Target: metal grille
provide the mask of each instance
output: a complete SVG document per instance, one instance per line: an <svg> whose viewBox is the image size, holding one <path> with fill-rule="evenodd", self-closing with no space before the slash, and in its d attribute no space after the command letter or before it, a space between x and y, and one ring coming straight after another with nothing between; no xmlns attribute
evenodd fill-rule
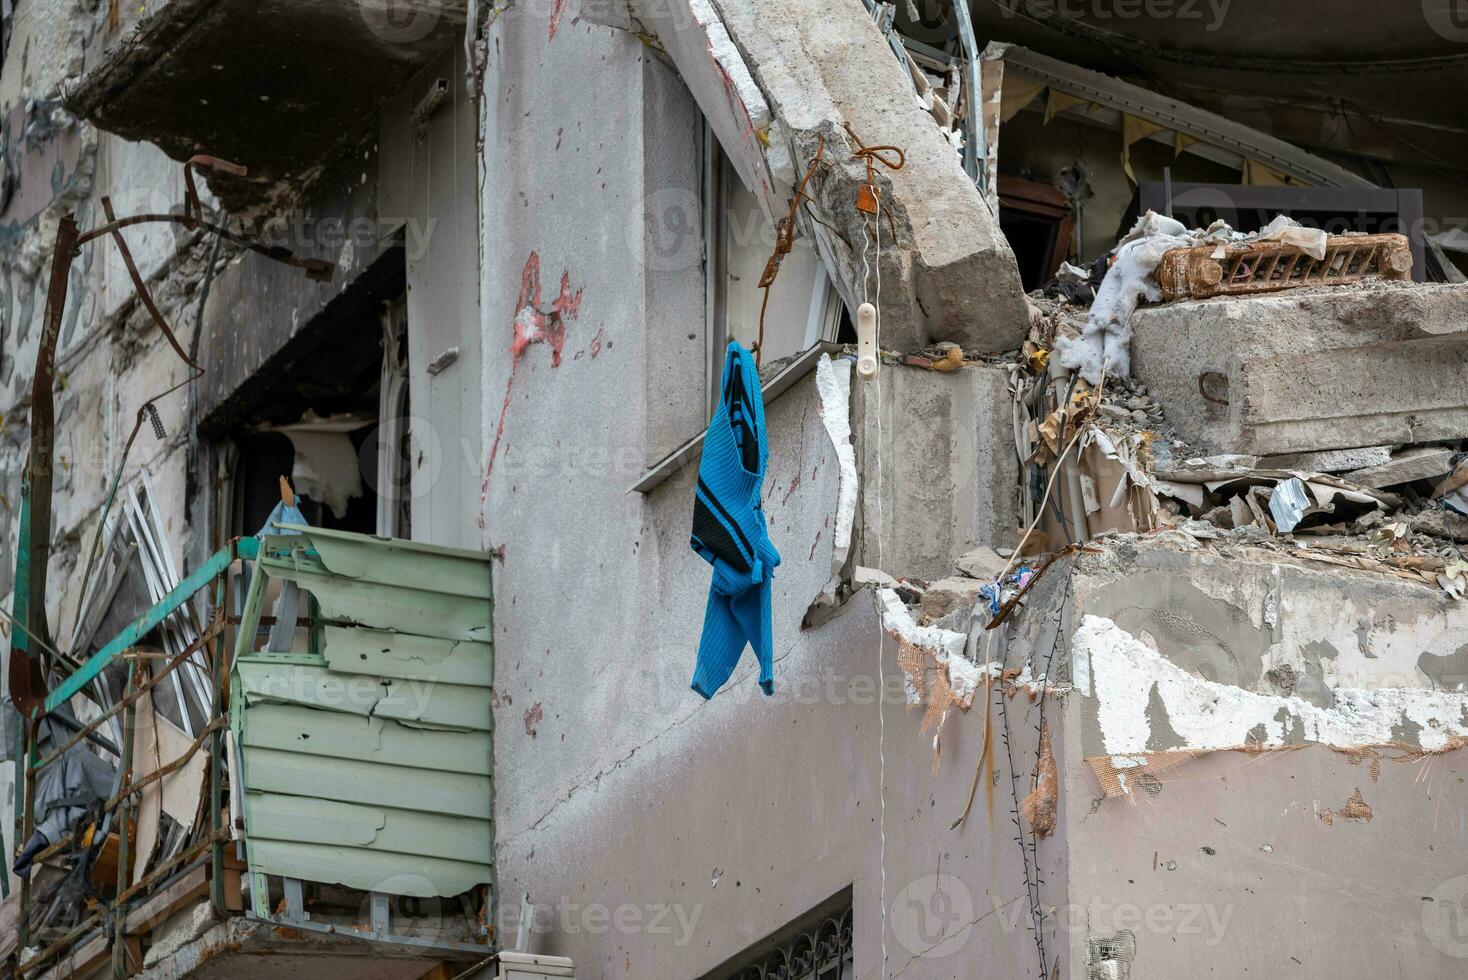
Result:
<svg viewBox="0 0 1468 980"><path fill-rule="evenodd" d="M729 974L730 980L855 980L852 937L852 908L848 906L839 912L822 918L781 946L761 954L758 959Z"/></svg>

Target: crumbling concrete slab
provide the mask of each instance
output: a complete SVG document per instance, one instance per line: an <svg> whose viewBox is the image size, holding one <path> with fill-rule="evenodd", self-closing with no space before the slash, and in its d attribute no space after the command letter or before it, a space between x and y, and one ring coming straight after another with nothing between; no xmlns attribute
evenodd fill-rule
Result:
<svg viewBox="0 0 1468 980"><path fill-rule="evenodd" d="M950 374L884 363L876 381L855 384L853 421L862 480L859 563L900 576L940 579L952 574L954 559L979 546L1014 546L1018 537L1018 468L1011 421L1012 407L1006 372L995 367L967 366ZM880 467L875 447L881 442Z"/></svg>
<svg viewBox="0 0 1468 980"><path fill-rule="evenodd" d="M1163 405L1169 421L1184 438L1209 451L1282 454L1454 438L1468 430L1468 405L1462 397L1468 376L1468 287L1457 285L1384 286L1178 303L1139 310L1134 318L1133 370Z"/></svg>
<svg viewBox="0 0 1468 980"><path fill-rule="evenodd" d="M641 28L657 36L693 96L743 183L769 217L778 218L788 210L789 174L787 166L783 182L777 185L772 177L764 146L772 120L770 109L710 0L662 0L639 3L637 15ZM598 0L588 8L593 19L608 21L619 9L611 0Z"/></svg>
<svg viewBox="0 0 1468 980"><path fill-rule="evenodd" d="M771 213L783 214L793 191L824 138L823 170L810 187L822 222L812 222L802 208L801 229L813 237L849 309L870 295L875 299L878 268L881 276L882 345L910 352L943 340L985 352L1016 349L1028 328L1028 310L1013 255L994 215L962 168L960 158L916 98L909 81L862 4L821 5L779 0L712 0L722 23L710 22L699 0L675 0L673 8L643 0L636 4L639 20L656 28L670 57L685 77L723 145L757 198L777 197ZM843 129L847 124L866 145L891 144L904 150L907 164L897 172L878 165L876 178L890 221L882 219L880 263L875 243L864 249L868 226L855 205L858 187L866 181L866 164L852 155L857 146ZM773 117L762 129L756 99L731 64L731 38ZM765 187L762 169L748 162L751 131L763 147L772 188Z"/></svg>
<svg viewBox="0 0 1468 980"><path fill-rule="evenodd" d="M997 580L1009 565L1008 559L1000 555L990 547L980 547L955 559L954 566L961 574L987 583Z"/></svg>
<svg viewBox="0 0 1468 980"><path fill-rule="evenodd" d="M1468 337L1389 344L1243 361L1238 370L1240 401L1234 412L1241 438L1248 447L1262 451L1284 451L1353 443L1412 442L1452 438L1468 430L1468 404L1462 394L1468 387Z"/></svg>
<svg viewBox="0 0 1468 980"><path fill-rule="evenodd" d="M67 91L67 106L74 114L126 139L152 142L177 161L203 151L249 166L248 177L212 176L210 187L232 211L239 211L277 193L276 182L309 180L327 162L350 153L379 106L447 46L462 38L467 4L462 0L408 0L402 4L282 3L275 0L168 0L144 5L147 12L92 55L86 71ZM270 71L259 71L253 52L269 51Z"/></svg>
<svg viewBox="0 0 1468 980"><path fill-rule="evenodd" d="M1360 486L1377 489L1414 481L1442 477L1452 470L1453 450L1440 446L1424 446L1405 449L1381 464L1352 471L1347 474L1347 479Z"/></svg>
<svg viewBox="0 0 1468 980"><path fill-rule="evenodd" d="M1087 618L1103 622L1141 645L1161 670L1177 668L1201 684L1224 685L1248 696L1289 698L1288 711L1297 715L1338 705L1355 692L1406 692L1405 697L1468 690L1468 603L1453 601L1438 587L1380 572L1350 568L1275 551L1224 542L1205 547L1177 534L1154 537L1122 536L1095 544L1098 549L1045 574L1070 579L1062 613L1074 633ZM1058 673L1081 689L1093 685L1096 669L1086 667L1073 640ZM1388 716L1394 710L1392 698L1384 696L1371 710ZM1439 736L1468 717L1455 713L1435 730ZM1405 733L1397 740L1419 745L1422 733ZM1036 616L1052 615L1037 606ZM1386 727L1402 721L1393 715Z"/></svg>
<svg viewBox="0 0 1468 980"><path fill-rule="evenodd" d="M1453 673L1467 673L1468 605L1447 600L1438 589L1363 570L1348 570L1225 541L1206 547L1176 533L1146 537L1125 534L1093 543L1098 551L1058 562L1033 585L1021 613L990 636L1004 668L1023 671L996 695L992 737L1043 730L1054 756L1053 815L1036 864L1047 923L1060 931L1044 955L1061 960L1060 977L1126 978L1138 963L1180 976L1206 961L1230 976L1300 968L1319 975L1450 976L1468 950L1453 918L1468 892L1468 880L1427 846L1446 813L1462 811L1468 695L1450 688ZM1285 945L1263 948L1246 940L1277 921L1335 922L1343 916L1382 922L1405 942L1385 949L1374 933L1303 927ZM963 829L1000 856L1015 835L1008 806L974 804ZM1043 747L999 752L992 771L1000 790L1012 779L1038 790L1047 760ZM942 732L941 771L962 782L973 769L951 769L946 727ZM928 639L962 650L963 634L931 628ZM1028 679L1043 675L1059 684L1042 697ZM1035 826L1031 794L1021 805L1024 831ZM1037 948L1029 947L1029 970L1005 975L1034 975ZM1042 856L1046 843L1063 845L1057 859ZM974 721L983 703L976 701L962 721Z"/></svg>
<svg viewBox="0 0 1468 980"><path fill-rule="evenodd" d="M962 576L954 576L932 582L922 596L921 607L924 617L930 621L939 619L961 608L970 607L977 601L979 594L985 583L976 579Z"/></svg>
<svg viewBox="0 0 1468 980"><path fill-rule="evenodd" d="M1392 446L1375 446L1302 453L1285 454L1263 457L1252 457L1253 461L1247 465L1270 469L1304 471L1314 473L1343 473L1364 468L1384 465L1392 460Z"/></svg>

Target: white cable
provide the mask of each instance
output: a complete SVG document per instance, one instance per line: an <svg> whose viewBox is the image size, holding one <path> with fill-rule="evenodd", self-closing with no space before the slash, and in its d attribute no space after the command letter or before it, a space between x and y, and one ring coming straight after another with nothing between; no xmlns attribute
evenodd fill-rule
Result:
<svg viewBox="0 0 1468 980"><path fill-rule="evenodd" d="M879 862L880 874L879 897L882 915L881 950L881 979L887 980L887 944L888 920L886 900L885 830L885 665L882 650L883 643L882 632L879 627L877 649L879 684L878 710L879 722ZM880 262L881 251L880 236L880 206L875 223L875 233L877 251L876 290L876 355L878 362L875 390L876 439L875 458L877 521L875 540L876 563L878 568L882 568L881 537L883 528L882 431L882 372L880 368L880 289L881 285ZM863 299L866 300L867 282L870 274L867 259L868 236L863 237Z"/></svg>

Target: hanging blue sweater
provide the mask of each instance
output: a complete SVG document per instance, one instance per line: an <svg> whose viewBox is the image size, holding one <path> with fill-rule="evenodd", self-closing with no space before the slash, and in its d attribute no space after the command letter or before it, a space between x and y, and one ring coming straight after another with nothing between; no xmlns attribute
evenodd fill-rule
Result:
<svg viewBox="0 0 1468 980"><path fill-rule="evenodd" d="M693 513L691 547L714 567L691 689L708 700L730 677L747 644L752 646L760 666L760 684L766 695L773 693L771 599L772 575L781 558L768 536L761 498L764 473L768 454L762 396L754 359L740 344L731 341L726 354L720 404L708 427L703 446Z"/></svg>

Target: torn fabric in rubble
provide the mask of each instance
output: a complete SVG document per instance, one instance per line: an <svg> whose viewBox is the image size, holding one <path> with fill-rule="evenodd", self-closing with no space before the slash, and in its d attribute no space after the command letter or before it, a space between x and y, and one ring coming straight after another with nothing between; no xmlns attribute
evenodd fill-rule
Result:
<svg viewBox="0 0 1468 980"><path fill-rule="evenodd" d="M1153 274L1166 251L1189 244L1187 228L1178 221L1147 211L1116 248L1114 261L1103 279L1080 338L1058 338L1055 345L1062 366L1077 370L1090 383L1099 385L1103 371L1115 376L1128 376L1130 368L1131 317L1143 297L1155 303L1163 298Z"/></svg>
<svg viewBox="0 0 1468 980"><path fill-rule="evenodd" d="M762 487L768 452L762 396L758 373L751 354L735 341L727 350L720 403L705 436L693 513L691 547L714 567L692 688L707 700L730 677L747 645L752 646L760 666L759 684L767 695L773 692L773 648L771 614L771 587L773 571L781 559L768 536L762 505Z"/></svg>

